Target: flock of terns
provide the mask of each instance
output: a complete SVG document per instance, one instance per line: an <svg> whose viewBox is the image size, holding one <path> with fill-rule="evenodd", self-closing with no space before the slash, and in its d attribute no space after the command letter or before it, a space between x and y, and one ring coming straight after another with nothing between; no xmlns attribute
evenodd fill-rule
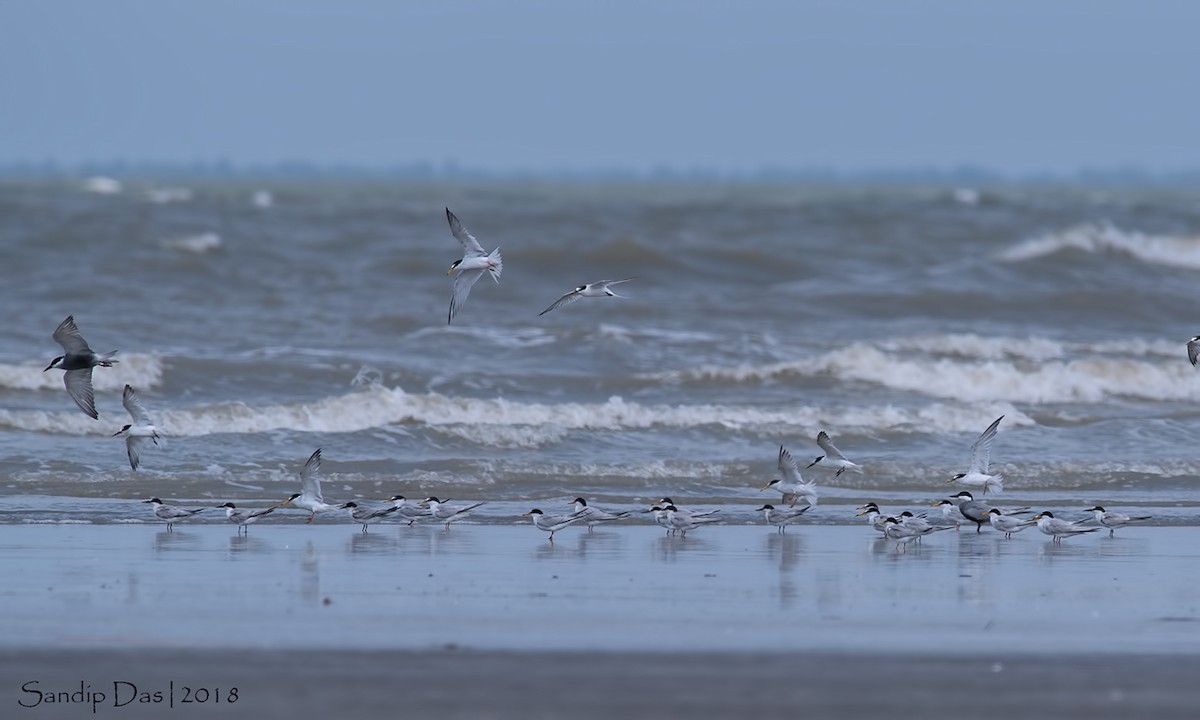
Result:
<svg viewBox="0 0 1200 720"><path fill-rule="evenodd" d="M1124 525L1151 518L1107 511L1098 505L1088 509L1092 516L1075 522L1061 519L1046 511L1025 520L1029 508L994 508L965 491L933 505L941 508L946 523L932 524L922 515L906 511L894 516L885 516L874 502L858 507L870 523L901 548L932 533L974 522L979 533L985 523L1009 537L1033 525L1059 543L1063 537L1093 532L1101 528L1080 526L1093 521L1113 532ZM311 455L301 472L301 490L276 506L264 508L238 508L230 501L217 506L226 510L227 519L248 533L248 526L278 508L288 506L310 511L308 522L319 512L342 509L366 532L369 525L394 515L411 524L423 519L441 522L447 527L483 503L453 506L433 496L414 504L401 495L392 496L385 507L371 508L352 502L333 504L324 502L317 473L321 459L319 448ZM112 367L116 351L98 353L90 349L71 316L66 317L52 335L65 353L53 359L44 371L63 369L65 389L80 409L91 418L98 419L92 382L93 367ZM445 210L451 233L463 247L463 257L453 262L447 274L455 273L447 322L451 322L464 305L471 290L486 271L498 284L503 265L499 247L487 253L449 208ZM803 479L798 464L782 445L778 457L778 476L760 489L781 491L786 508L765 504L755 510L782 533L818 503L816 484ZM1003 492L1003 476L989 471L991 447L1003 417L997 418L972 445L968 471L954 475L948 482L981 489L983 494ZM124 438L131 469L137 471L145 442L158 444L159 434L132 386L125 384L122 404L132 419L113 435ZM595 525L627 518L631 511L611 513L589 506L581 496L572 502L574 512L549 516L537 507L524 514L539 529L550 533L551 542L556 531L582 521L591 530ZM643 513L653 513L655 522L669 532L684 535L693 527L718 521L719 510L702 511L681 509L669 498L664 498ZM818 466L840 475L847 471L863 473L862 466L850 460L834 445L825 430L820 432L816 440L823 453L805 468ZM620 297L611 288L635 278L590 282L564 294L543 311L542 315L586 297ZM204 508L186 509L168 505L156 497L145 501L168 528L199 513ZM1200 362L1200 335L1187 342L1188 359L1194 366ZM802 497L806 504L795 507Z"/></svg>

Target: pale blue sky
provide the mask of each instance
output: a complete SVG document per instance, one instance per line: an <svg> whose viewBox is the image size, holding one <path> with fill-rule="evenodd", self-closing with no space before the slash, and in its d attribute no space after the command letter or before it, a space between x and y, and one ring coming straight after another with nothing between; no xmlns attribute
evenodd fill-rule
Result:
<svg viewBox="0 0 1200 720"><path fill-rule="evenodd" d="M51 160L61 163L117 160L345 163L378 167L424 161L490 170L692 167L744 172L765 166L843 170L976 165L1005 173L1070 172L1086 167L1131 166L1151 171L1200 169L1200 41L1200 2L1003 0L655 1L571 2L567 0L435 1L196 0L0 2L0 163Z"/></svg>

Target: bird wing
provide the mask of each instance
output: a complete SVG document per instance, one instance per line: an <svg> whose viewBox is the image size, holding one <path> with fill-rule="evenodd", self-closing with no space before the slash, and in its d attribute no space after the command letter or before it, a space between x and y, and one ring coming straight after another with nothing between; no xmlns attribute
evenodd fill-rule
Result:
<svg viewBox="0 0 1200 720"><path fill-rule="evenodd" d="M321 451L318 447L310 457L305 464L300 473L301 483L301 490L303 495L314 499L318 502L322 503L324 502L318 474L321 463Z"/></svg>
<svg viewBox="0 0 1200 720"><path fill-rule="evenodd" d="M83 412L94 419L98 419L98 414L95 407L94 393L92 383L92 369L88 367L64 372L64 381L67 392Z"/></svg>
<svg viewBox="0 0 1200 720"><path fill-rule="evenodd" d="M829 436L825 431L821 431L817 437L817 443L829 458L836 459L846 460L845 456L833 445Z"/></svg>
<svg viewBox="0 0 1200 720"><path fill-rule="evenodd" d="M990 452L992 443L998 431L998 427L1004 416L1002 415L993 422L979 437L972 446L971 451L972 455L968 473L976 472L987 475L990 461Z"/></svg>
<svg viewBox="0 0 1200 720"><path fill-rule="evenodd" d="M573 290L563 295L538 315L540 316L566 305L573 303L582 296L580 290Z"/></svg>
<svg viewBox="0 0 1200 720"><path fill-rule="evenodd" d="M267 507L267 508L249 511L247 517L250 518L254 518L262 516L270 513L274 511L275 507Z"/></svg>
<svg viewBox="0 0 1200 720"><path fill-rule="evenodd" d="M472 287L479 280L483 273L483 269L461 270L455 278L452 297L449 309L448 324L452 321L466 301Z"/></svg>
<svg viewBox="0 0 1200 720"><path fill-rule="evenodd" d="M781 476L784 480L802 484L803 482L800 471L796 462L785 448L781 445L778 460L778 469Z"/></svg>
<svg viewBox="0 0 1200 720"><path fill-rule="evenodd" d="M459 241L463 248L465 255L484 255L486 254L481 246L478 242L466 229L455 215L446 207L446 214L453 236Z"/></svg>
<svg viewBox="0 0 1200 720"><path fill-rule="evenodd" d="M126 437L127 453L132 470L136 471L140 464L140 449L144 438L130 435Z"/></svg>
<svg viewBox="0 0 1200 720"><path fill-rule="evenodd" d="M126 384L123 393L123 405L131 416L135 423L143 423L150 424L150 419L134 389L131 385Z"/></svg>
<svg viewBox="0 0 1200 720"><path fill-rule="evenodd" d="M1187 343L1188 358L1192 365L1195 366L1200 362L1200 342L1193 340Z"/></svg>
<svg viewBox="0 0 1200 720"><path fill-rule="evenodd" d="M56 329L53 334L53 339L65 349L69 353L77 353L87 351L90 349L87 343L82 337L73 319L73 316L68 316Z"/></svg>

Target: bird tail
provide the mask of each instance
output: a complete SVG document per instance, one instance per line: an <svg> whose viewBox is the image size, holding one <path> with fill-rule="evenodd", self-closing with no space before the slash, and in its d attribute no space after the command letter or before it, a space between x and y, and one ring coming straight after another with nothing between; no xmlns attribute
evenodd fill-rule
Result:
<svg viewBox="0 0 1200 720"><path fill-rule="evenodd" d="M489 254L488 258L490 262L489 267L490 274L494 281L498 283L500 277L502 272L503 264L499 246Z"/></svg>
<svg viewBox="0 0 1200 720"><path fill-rule="evenodd" d="M984 490L984 494L991 492L994 494L999 494L1004 492L1004 479L1002 475L997 474L985 483Z"/></svg>

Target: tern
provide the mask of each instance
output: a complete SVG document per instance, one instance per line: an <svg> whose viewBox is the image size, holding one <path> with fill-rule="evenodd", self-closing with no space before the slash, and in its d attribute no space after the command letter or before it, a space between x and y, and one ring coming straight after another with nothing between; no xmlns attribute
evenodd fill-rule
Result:
<svg viewBox="0 0 1200 720"><path fill-rule="evenodd" d="M817 437L817 443L826 454L817 457L806 469L819 465L828 469L836 469L835 478L847 470L862 474L863 470L861 466L848 460L833 444L827 433L822 430Z"/></svg>
<svg viewBox="0 0 1200 720"><path fill-rule="evenodd" d="M664 509L667 525L673 530L678 531L681 536L686 537L687 531L702 524L718 522L719 518L711 517L704 515L698 515L685 511L681 511L673 505L667 505Z"/></svg>
<svg viewBox="0 0 1200 720"><path fill-rule="evenodd" d="M225 508L228 520L239 525L238 532L240 535L244 530L248 535L248 526L256 521L261 517L273 512L277 507L273 506L259 509L238 509L233 502L227 502L215 507L221 508Z"/></svg>
<svg viewBox="0 0 1200 720"><path fill-rule="evenodd" d="M1115 529L1119 528L1134 522L1144 521L1152 519L1151 516L1131 516L1106 510L1101 506L1097 505L1087 510L1094 514L1094 521L1110 530L1110 537L1115 537Z"/></svg>
<svg viewBox="0 0 1200 720"><path fill-rule="evenodd" d="M943 513L943 517L948 521L954 524L956 531L958 530L961 524L972 521L963 514L959 508L957 503L950 500L942 500L937 503L932 504L932 507L939 507Z"/></svg>
<svg viewBox="0 0 1200 720"><path fill-rule="evenodd" d="M572 501L574 508L576 514L582 513L582 518L587 524L589 533L593 531L593 527L598 524L623 519L629 516L629 511L624 511L617 513L611 513L589 506L584 498L578 497Z"/></svg>
<svg viewBox="0 0 1200 720"><path fill-rule="evenodd" d="M416 520L426 518L432 517L432 511L428 508L415 503L409 504L404 495L393 495L386 500L392 503L396 506L398 515L407 521L410 527Z"/></svg>
<svg viewBox="0 0 1200 720"><path fill-rule="evenodd" d="M818 500L815 483L803 481L798 465L786 449L781 445L778 457L778 469L779 477L760 488L760 492L771 488L775 488L783 493L783 501L794 507L799 497L803 497L808 505L815 506Z"/></svg>
<svg viewBox="0 0 1200 720"><path fill-rule="evenodd" d="M140 464L140 449L145 440L150 439L157 447L159 436L155 428L131 385L125 384L123 394L123 404L133 420L131 424L124 425L113 437L121 436L125 437L128 458L132 470L136 471Z"/></svg>
<svg viewBox="0 0 1200 720"><path fill-rule="evenodd" d="M323 498L320 481L318 475L321 463L321 449L317 448L311 455L300 472L300 476L302 489L300 493L294 493L279 506L282 507L288 505L311 512L306 524L311 523L316 513L342 508L343 506L325 503Z"/></svg>
<svg viewBox="0 0 1200 720"><path fill-rule="evenodd" d="M979 437L973 444L971 450L971 461L967 472L957 474L946 483L948 484L957 482L970 487L982 487L984 495L990 490L999 493L1003 491L1003 477L999 474L989 474L990 449L998 431L998 427L1004 416L1002 415L993 422Z"/></svg>
<svg viewBox="0 0 1200 720"><path fill-rule="evenodd" d="M1062 537L1087 533L1098 531L1101 528L1082 528L1078 525L1089 520L1072 522L1056 518L1052 512L1045 511L1032 518L1041 532L1052 537L1052 542L1061 543Z"/></svg>
<svg viewBox="0 0 1200 720"><path fill-rule="evenodd" d="M455 522L466 517L467 513L483 504L482 502L476 503L468 506L458 507L450 507L447 502L431 496L425 499L421 504L429 508L433 519L444 522L444 527L448 530L451 522Z"/></svg>
<svg viewBox="0 0 1200 720"><path fill-rule="evenodd" d="M807 505L800 508L783 508L777 509L773 506L769 504L765 504L759 508L755 512L763 511L766 522L777 527L779 533L786 533L786 526L799 520L804 513L812 507Z"/></svg>
<svg viewBox="0 0 1200 720"><path fill-rule="evenodd" d="M625 297L612 291L611 286L629 282L636 278L629 278L618 280L604 280L579 286L562 296L538 315L540 316L572 303L581 298L588 297Z"/></svg>
<svg viewBox="0 0 1200 720"><path fill-rule="evenodd" d="M919 540L924 536L936 532L950 529L950 526L930 526L920 529L902 521L896 517L889 517L884 522L884 534L886 538L897 541L897 546L902 547L907 551L907 545L914 540Z"/></svg>
<svg viewBox="0 0 1200 720"><path fill-rule="evenodd" d="M452 321L465 303L473 285L478 281L485 271L489 272L494 281L498 283L502 270L502 258L498 247L489 254L485 252L478 242L465 228L454 214L446 207L446 214L452 234L462 246L464 253L462 258L455 261L447 272L447 276L456 271L451 302L448 315L448 324Z"/></svg>
<svg viewBox="0 0 1200 720"><path fill-rule="evenodd" d="M1019 518L1009 515L1005 515L1000 509L994 508L989 508L982 513L989 518L988 519L992 527L996 530L1004 533L1006 539L1011 539L1012 534L1023 530L1036 524L1036 520Z"/></svg>
<svg viewBox="0 0 1200 720"><path fill-rule="evenodd" d="M541 509L534 508L522 515L522 517L531 517L534 525L539 529L550 533L549 539L552 544L554 533L561 529L578 521L586 519L587 513L580 511L567 515L546 516Z"/></svg>
<svg viewBox="0 0 1200 720"><path fill-rule="evenodd" d="M350 510L350 516L352 520L362 524L362 533L368 533L368 525L378 521L393 513L398 511L399 506L395 505L391 505L384 508L378 508L360 507L354 502L348 502L338 506L338 509L346 509Z"/></svg>
<svg viewBox="0 0 1200 720"><path fill-rule="evenodd" d="M189 509L181 508L165 504L159 498L155 497L141 502L153 505L153 513L157 518L165 522L168 532L173 531L173 523L183 521L202 511L205 508Z"/></svg>
<svg viewBox="0 0 1200 720"><path fill-rule="evenodd" d="M880 509L876 503L869 502L857 508L860 512L856 513L856 517L865 517L868 523L875 529L886 534L886 529L885 524L886 518L881 514Z"/></svg>
<svg viewBox="0 0 1200 720"><path fill-rule="evenodd" d="M64 348L66 355L55 357L43 372L53 368L65 370L64 383L68 393L83 412L94 419L99 419L95 406L92 381L92 368L96 366L110 367L118 361L112 359L117 351L98 354L91 350L77 328L72 316L68 316L53 333L53 339Z"/></svg>

